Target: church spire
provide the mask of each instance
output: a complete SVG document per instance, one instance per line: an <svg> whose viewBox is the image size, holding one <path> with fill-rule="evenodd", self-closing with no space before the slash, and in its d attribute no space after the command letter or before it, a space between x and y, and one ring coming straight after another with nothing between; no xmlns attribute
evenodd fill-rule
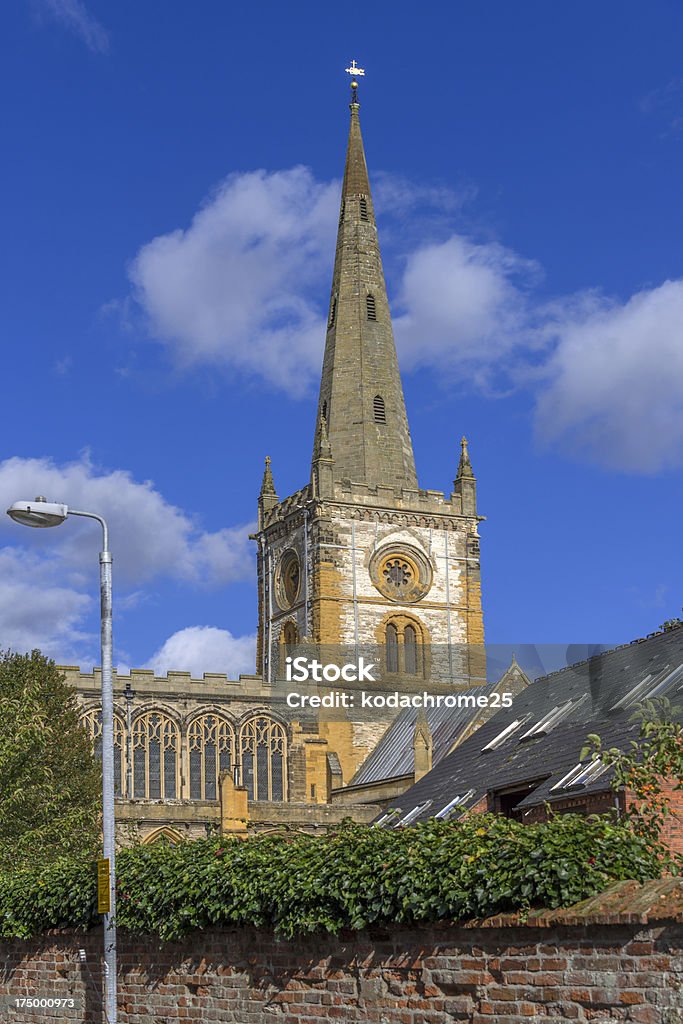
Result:
<svg viewBox="0 0 683 1024"><path fill-rule="evenodd" d="M355 77L363 71L354 64L348 71L353 75L350 125L342 192L338 233L317 419L314 453L318 452L320 423L325 421L333 455L335 480L349 479L360 484L416 489L417 481L413 453L395 347L361 131Z"/></svg>

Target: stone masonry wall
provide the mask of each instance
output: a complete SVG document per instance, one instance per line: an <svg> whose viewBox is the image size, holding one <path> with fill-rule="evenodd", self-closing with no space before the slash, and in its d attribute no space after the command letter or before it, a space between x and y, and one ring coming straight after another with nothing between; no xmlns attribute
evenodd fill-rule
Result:
<svg viewBox="0 0 683 1024"><path fill-rule="evenodd" d="M193 934L181 943L161 943L155 938L120 935L119 1018L122 1024L169 1024L176 1021L224 1022L228 1024L305 1024L367 1022L378 1024L516 1024L557 1021L622 1021L637 1024L674 1024L683 1020L683 895L676 879L641 886L622 882L607 894L564 912L531 914L525 923L512 916L456 927L393 928L333 937L313 936L292 942L276 941L271 933L249 929L225 929ZM80 936L69 932L0 946L3 966L0 991L14 998L27 994L76 997L79 1005L72 1010L5 1011L4 1021L101 1021L99 959L103 934L97 930ZM85 964L79 958L79 948L85 950Z"/></svg>

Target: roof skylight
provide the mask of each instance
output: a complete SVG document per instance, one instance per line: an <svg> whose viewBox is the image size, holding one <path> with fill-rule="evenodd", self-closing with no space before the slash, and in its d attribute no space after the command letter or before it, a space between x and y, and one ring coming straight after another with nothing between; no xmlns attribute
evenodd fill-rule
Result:
<svg viewBox="0 0 683 1024"><path fill-rule="evenodd" d="M577 786L586 786L593 783L596 779L606 771L609 766L605 764L599 759L580 762L556 783L550 789L551 792Z"/></svg>
<svg viewBox="0 0 683 1024"><path fill-rule="evenodd" d="M436 814L435 818L442 820L447 820L455 811L463 806L474 794L474 789L471 789L465 793L457 795Z"/></svg>
<svg viewBox="0 0 683 1024"><path fill-rule="evenodd" d="M520 737L520 743L526 740L541 735L545 735L552 729L574 709L578 707L585 699L585 694L578 700L569 700L559 705L557 705L537 722Z"/></svg>
<svg viewBox="0 0 683 1024"><path fill-rule="evenodd" d="M386 827L400 815L401 811L397 808L393 808L388 811L379 818L374 824L375 826L382 827Z"/></svg>
<svg viewBox="0 0 683 1024"><path fill-rule="evenodd" d="M482 752L495 749L498 747L522 725L529 719L529 714L520 719L516 719L510 723L499 733L485 745L481 748Z"/></svg>
<svg viewBox="0 0 683 1024"><path fill-rule="evenodd" d="M409 824L415 820L425 811L430 807L433 801L431 799L417 805L395 824L394 827L404 826Z"/></svg>
<svg viewBox="0 0 683 1024"><path fill-rule="evenodd" d="M639 702L650 699L661 694L677 683L680 685L683 681L683 664L673 669L668 665L657 674L649 674L622 697L612 706L612 711L623 710Z"/></svg>

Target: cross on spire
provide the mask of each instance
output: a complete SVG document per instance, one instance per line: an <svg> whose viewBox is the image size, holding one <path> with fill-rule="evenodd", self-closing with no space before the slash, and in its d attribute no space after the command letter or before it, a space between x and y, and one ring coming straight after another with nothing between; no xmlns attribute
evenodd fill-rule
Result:
<svg viewBox="0 0 683 1024"><path fill-rule="evenodd" d="M351 101L352 105L357 105L357 92L358 86L357 77L365 75L365 69L358 67L355 59L351 61L351 66L344 70L352 76L351 87Z"/></svg>

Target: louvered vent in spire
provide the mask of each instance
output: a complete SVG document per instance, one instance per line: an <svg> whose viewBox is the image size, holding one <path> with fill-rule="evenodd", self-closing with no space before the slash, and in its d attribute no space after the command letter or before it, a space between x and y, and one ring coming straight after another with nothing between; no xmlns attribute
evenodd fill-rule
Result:
<svg viewBox="0 0 683 1024"><path fill-rule="evenodd" d="M373 400L373 407L374 419L376 423L386 424L386 412L384 399L380 395L376 395Z"/></svg>
<svg viewBox="0 0 683 1024"><path fill-rule="evenodd" d="M376 303L375 296L372 294L368 294L366 297L367 319L371 321L377 321Z"/></svg>

